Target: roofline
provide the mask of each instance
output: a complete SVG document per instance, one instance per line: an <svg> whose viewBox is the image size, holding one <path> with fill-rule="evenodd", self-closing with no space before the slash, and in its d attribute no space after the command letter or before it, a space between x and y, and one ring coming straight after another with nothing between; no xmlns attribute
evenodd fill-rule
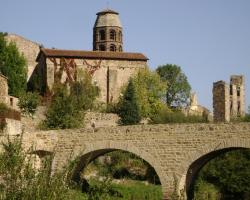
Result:
<svg viewBox="0 0 250 200"><path fill-rule="evenodd" d="M124 52L115 52L97 51L89 51L73 50L69 50L53 49L41 48L36 60L38 62L42 54L46 56L45 57L55 58L56 57L61 58L65 57L70 58L81 58L96 59L100 58L104 60L126 60L143 61L147 61L150 59L140 53ZM46 53L46 49L48 51L55 51L64 53L67 51L78 53L78 55L64 55L60 54L54 55L49 55ZM121 55L124 54L137 56L140 55L141 57L142 58L130 57L124 57L115 55L116 53ZM97 54L95 55L80 55L81 53L92 54ZM111 53L114 55L100 55L101 53L105 54L107 53Z"/></svg>
<svg viewBox="0 0 250 200"><path fill-rule="evenodd" d="M104 10L96 13L96 15L103 15L108 13L113 14L119 15L119 13L113 10L107 9L108 10Z"/></svg>

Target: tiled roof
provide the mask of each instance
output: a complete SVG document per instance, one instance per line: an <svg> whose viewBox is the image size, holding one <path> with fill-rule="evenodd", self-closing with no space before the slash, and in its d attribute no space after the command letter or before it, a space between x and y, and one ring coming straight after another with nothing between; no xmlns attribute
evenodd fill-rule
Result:
<svg viewBox="0 0 250 200"><path fill-rule="evenodd" d="M118 60L134 60L147 61L148 59L147 57L140 53L133 53L117 52L97 51L88 51L72 50L68 50L50 49L42 48L40 51L36 60L38 61L39 58L41 54L43 54L47 57L64 57L79 58L98 59L108 59L113 60L111 59Z"/></svg>

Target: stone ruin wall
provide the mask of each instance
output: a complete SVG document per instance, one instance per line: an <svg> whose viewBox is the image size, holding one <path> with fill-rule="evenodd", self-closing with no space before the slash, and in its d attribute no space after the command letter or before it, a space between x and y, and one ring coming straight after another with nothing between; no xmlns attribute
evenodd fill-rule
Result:
<svg viewBox="0 0 250 200"><path fill-rule="evenodd" d="M8 95L8 87L7 78L4 76L0 74L0 103L4 103L5 104L9 107L16 110L19 110L18 103L18 98L11 96Z"/></svg>
<svg viewBox="0 0 250 200"><path fill-rule="evenodd" d="M120 95L122 87L128 82L129 78L135 74L140 69L147 68L147 63L144 61L115 60L85 59L77 59L77 58L73 60L77 69L72 69L71 79L76 79L78 72L82 70L86 70L92 75L92 79L93 83L97 85L100 89L100 93L99 100L102 102L116 102ZM56 58L55 60L57 64L57 70L55 70L55 63L52 62L50 58L46 58L47 72L46 74L47 78L47 85L49 90L51 90L55 81L56 77L56 73L60 70L61 66L60 58ZM60 79L61 83L65 83L70 79L68 75L64 69L60 75ZM41 68L43 64L42 63Z"/></svg>
<svg viewBox="0 0 250 200"><path fill-rule="evenodd" d="M244 76L238 75L232 75L230 78L230 105L231 117L245 116L245 80Z"/></svg>
<svg viewBox="0 0 250 200"><path fill-rule="evenodd" d="M28 70L28 74L27 79L28 81L35 68L37 64L36 59L37 56L40 50L39 44L31 41L20 36L15 34L9 34L4 38L8 41L6 42L11 42L11 41L15 42L18 49L24 56L27 62Z"/></svg>
<svg viewBox="0 0 250 200"><path fill-rule="evenodd" d="M225 121L228 122L230 121L229 98L229 86L223 81L218 81L213 84L213 105L214 117L214 121L221 122Z"/></svg>
<svg viewBox="0 0 250 200"><path fill-rule="evenodd" d="M245 89L244 85L245 83L244 76L240 75L232 75L230 78L230 85L223 81L219 81L214 83L213 86L213 101L214 117L214 121L221 122L226 121L224 122L228 122L233 119L236 118L245 116Z"/></svg>

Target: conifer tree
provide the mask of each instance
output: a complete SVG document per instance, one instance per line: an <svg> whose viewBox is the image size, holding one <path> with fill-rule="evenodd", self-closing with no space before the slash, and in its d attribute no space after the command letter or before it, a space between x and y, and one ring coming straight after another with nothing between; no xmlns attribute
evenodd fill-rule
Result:
<svg viewBox="0 0 250 200"><path fill-rule="evenodd" d="M138 103L134 86L133 81L130 79L127 87L122 100L121 100L119 108L119 115L121 119L121 123L125 125L130 125L139 123L141 119Z"/></svg>

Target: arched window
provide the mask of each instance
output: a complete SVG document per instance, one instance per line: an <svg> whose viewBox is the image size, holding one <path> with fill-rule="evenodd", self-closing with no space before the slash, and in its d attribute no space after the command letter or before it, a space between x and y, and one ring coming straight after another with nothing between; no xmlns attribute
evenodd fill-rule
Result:
<svg viewBox="0 0 250 200"><path fill-rule="evenodd" d="M105 51L106 50L105 45L101 44L100 46L99 44L99 51Z"/></svg>
<svg viewBox="0 0 250 200"><path fill-rule="evenodd" d="M116 34L115 30L110 30L110 40L116 40Z"/></svg>
<svg viewBox="0 0 250 200"><path fill-rule="evenodd" d="M113 44L111 44L110 47L110 51L116 51L116 46Z"/></svg>
<svg viewBox="0 0 250 200"><path fill-rule="evenodd" d="M100 40L105 40L106 37L105 30L100 30L99 32L99 36Z"/></svg>
<svg viewBox="0 0 250 200"><path fill-rule="evenodd" d="M122 41L122 33L123 32L119 31L119 41Z"/></svg>
<svg viewBox="0 0 250 200"><path fill-rule="evenodd" d="M120 46L119 49L120 52L122 52L122 46Z"/></svg>

